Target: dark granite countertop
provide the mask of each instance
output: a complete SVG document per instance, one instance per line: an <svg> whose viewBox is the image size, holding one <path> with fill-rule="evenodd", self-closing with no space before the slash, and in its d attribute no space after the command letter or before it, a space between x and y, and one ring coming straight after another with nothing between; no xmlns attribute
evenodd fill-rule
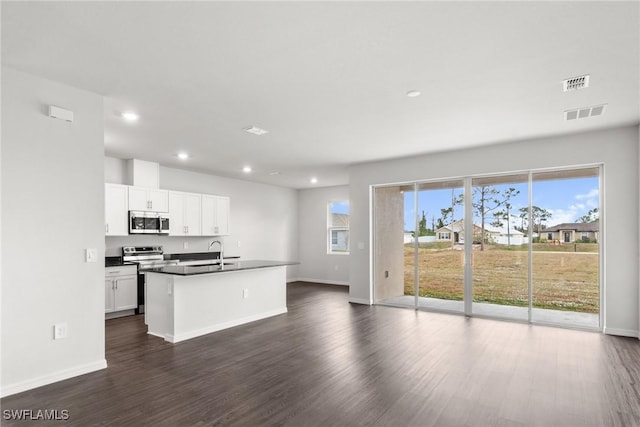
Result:
<svg viewBox="0 0 640 427"><path fill-rule="evenodd" d="M247 270L283 266L300 264L299 262L281 261L255 260L242 260L244 261L225 262L223 268L218 264L192 265L184 266L166 266L148 270L148 272L152 272L166 274L184 276L198 275L205 274Z"/></svg>

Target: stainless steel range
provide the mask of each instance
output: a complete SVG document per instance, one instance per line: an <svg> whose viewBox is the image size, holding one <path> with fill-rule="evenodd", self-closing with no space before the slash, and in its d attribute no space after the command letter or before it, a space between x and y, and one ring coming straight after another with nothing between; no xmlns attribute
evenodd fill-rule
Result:
<svg viewBox="0 0 640 427"><path fill-rule="evenodd" d="M138 264L138 306L136 313L144 313L145 295L145 272L155 268L170 265L177 265L179 260L164 260L163 246L126 246L122 248L122 260L125 262L132 262Z"/></svg>

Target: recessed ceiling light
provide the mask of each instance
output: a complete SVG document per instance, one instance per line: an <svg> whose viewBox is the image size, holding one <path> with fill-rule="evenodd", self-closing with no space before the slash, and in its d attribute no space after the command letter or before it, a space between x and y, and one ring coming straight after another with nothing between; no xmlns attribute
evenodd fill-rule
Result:
<svg viewBox="0 0 640 427"><path fill-rule="evenodd" d="M406 95L409 97L416 97L420 96L421 92L417 90L411 90L406 93Z"/></svg>
<svg viewBox="0 0 640 427"><path fill-rule="evenodd" d="M190 157L188 153L182 152L181 152L177 154L177 157L182 160L185 160L189 158Z"/></svg>
<svg viewBox="0 0 640 427"><path fill-rule="evenodd" d="M254 126L250 126L246 128L243 129L247 132L257 135L263 135L267 133L268 133L268 131Z"/></svg>
<svg viewBox="0 0 640 427"><path fill-rule="evenodd" d="M243 168L243 172L246 173L250 173L252 170L253 169L249 166L244 166Z"/></svg>
<svg viewBox="0 0 640 427"><path fill-rule="evenodd" d="M315 177L312 177L310 180L310 181L312 184L316 184L318 181L319 180Z"/></svg>
<svg viewBox="0 0 640 427"><path fill-rule="evenodd" d="M121 112L121 117L127 121L132 122L134 122L138 120L139 119L139 115L136 113L131 111Z"/></svg>

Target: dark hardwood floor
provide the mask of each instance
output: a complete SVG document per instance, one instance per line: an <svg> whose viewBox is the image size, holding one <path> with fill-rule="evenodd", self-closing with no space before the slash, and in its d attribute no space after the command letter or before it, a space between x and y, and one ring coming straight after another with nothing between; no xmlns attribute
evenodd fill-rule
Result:
<svg viewBox="0 0 640 427"><path fill-rule="evenodd" d="M141 315L106 321L107 369L1 399L2 409L54 409L70 411L68 421L3 421L1 425L129 426L209 426L213 425L258 426L282 425L295 426L455 426L640 426L640 341L595 333L393 308L348 304L347 288L298 282L288 285L289 313L172 345L147 334Z"/></svg>

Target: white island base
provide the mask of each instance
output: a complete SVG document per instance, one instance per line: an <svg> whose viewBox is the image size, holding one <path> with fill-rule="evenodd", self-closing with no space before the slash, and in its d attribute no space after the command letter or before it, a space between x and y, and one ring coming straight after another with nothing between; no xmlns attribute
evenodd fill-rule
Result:
<svg viewBox="0 0 640 427"><path fill-rule="evenodd" d="M287 312L286 301L286 266L273 267L192 275L179 275L151 272L147 273L146 316L149 334L164 338L167 342L175 343L228 328Z"/></svg>

